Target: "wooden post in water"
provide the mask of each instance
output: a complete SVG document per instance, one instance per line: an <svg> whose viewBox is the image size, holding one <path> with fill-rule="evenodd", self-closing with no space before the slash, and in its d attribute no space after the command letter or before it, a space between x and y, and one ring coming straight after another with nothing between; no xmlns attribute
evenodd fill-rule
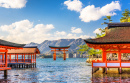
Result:
<svg viewBox="0 0 130 83"><path fill-rule="evenodd" d="M64 53L63 52L64 56L63 60L66 60L66 53Z"/></svg>
<svg viewBox="0 0 130 83"><path fill-rule="evenodd" d="M105 68L102 68L102 72L105 73Z"/></svg>
<svg viewBox="0 0 130 83"><path fill-rule="evenodd" d="M36 67L36 62L35 64L35 69Z"/></svg>
<svg viewBox="0 0 130 83"><path fill-rule="evenodd" d="M53 58L53 60L56 60L56 49L54 49Z"/></svg>
<svg viewBox="0 0 130 83"><path fill-rule="evenodd" d="M106 69L105 73L107 74L107 67L104 69Z"/></svg>
<svg viewBox="0 0 130 83"><path fill-rule="evenodd" d="M35 54L35 69L36 67L36 52Z"/></svg>
<svg viewBox="0 0 130 83"><path fill-rule="evenodd" d="M4 70L4 77L7 77L7 70Z"/></svg>

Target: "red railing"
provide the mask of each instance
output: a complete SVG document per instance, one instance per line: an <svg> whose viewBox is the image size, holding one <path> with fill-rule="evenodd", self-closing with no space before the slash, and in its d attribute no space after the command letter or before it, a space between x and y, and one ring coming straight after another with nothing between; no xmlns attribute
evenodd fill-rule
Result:
<svg viewBox="0 0 130 83"><path fill-rule="evenodd" d="M0 61L1 64L3 62L1 58Z"/></svg>
<svg viewBox="0 0 130 83"><path fill-rule="evenodd" d="M31 59L25 59L26 60L24 61L24 59L18 59L19 60L15 59L10 59L12 60L8 59L8 63L14 62L12 63L17 62L15 63L19 62L25 62L33 63L37 61L34 59L32 59L32 62L31 61Z"/></svg>
<svg viewBox="0 0 130 83"><path fill-rule="evenodd" d="M32 59L32 63L35 63L36 61L36 59Z"/></svg>
<svg viewBox="0 0 130 83"><path fill-rule="evenodd" d="M0 63L0 67L5 67L5 63Z"/></svg>
<svg viewBox="0 0 130 83"><path fill-rule="evenodd" d="M129 62L130 64L130 61L124 61L126 62L122 61L105 61L105 62L98 60L93 60L92 63L92 67L130 67ZM126 66L122 66L124 65L128 65ZM103 66L101 66L102 64ZM124 64L124 63L125 63L126 64ZM106 65L104 65L104 64L105 64Z"/></svg>

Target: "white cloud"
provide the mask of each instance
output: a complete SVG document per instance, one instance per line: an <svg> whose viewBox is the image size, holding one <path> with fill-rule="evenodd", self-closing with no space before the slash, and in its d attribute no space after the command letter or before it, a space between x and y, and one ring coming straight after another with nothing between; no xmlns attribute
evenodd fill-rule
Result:
<svg viewBox="0 0 130 83"><path fill-rule="evenodd" d="M72 33L82 33L83 32L81 28L77 28L76 30L76 27L72 27L71 30Z"/></svg>
<svg viewBox="0 0 130 83"><path fill-rule="evenodd" d="M99 7L95 7L94 5L90 5L82 9L81 13L80 11L80 16L78 17L82 20L81 21L87 22L99 20L100 18L104 16L109 16L107 15L111 16L116 15L115 11L117 10L121 10L121 7L118 1L114 1L116 2L112 1L111 3L106 5L101 8Z"/></svg>
<svg viewBox="0 0 130 83"><path fill-rule="evenodd" d="M43 25L45 24L38 24L34 26L33 23L28 20L24 20L17 22L13 23L10 25L6 25L0 26L0 31L8 33L7 34L7 36L4 35L4 37L1 35L2 38L9 41L20 43L25 43L36 42L40 42L46 39L50 39L48 38L52 35L49 33L53 28L54 30L54 26L51 24Z"/></svg>
<svg viewBox="0 0 130 83"><path fill-rule="evenodd" d="M26 43L24 44L32 42L40 43L44 41L45 40L50 40L65 39L69 39L73 38L74 39L81 38L85 39L90 37L91 36L84 35L80 35L78 34L77 36L77 31L81 32L82 30L77 28L77 30L75 27L71 29L75 30L74 31L74 33L68 33L64 31L57 31L53 32L55 31L52 32L52 31L55 27L51 24L38 24L34 25L32 21L31 23L29 20L24 20L16 22L15 22L9 25L4 25L0 26L0 39L2 39L13 42L18 43Z"/></svg>
<svg viewBox="0 0 130 83"><path fill-rule="evenodd" d="M101 33L101 29L100 31L99 28L94 31L92 32L94 33L97 34L95 33L100 34Z"/></svg>
<svg viewBox="0 0 130 83"><path fill-rule="evenodd" d="M121 10L121 6L119 2L120 1L113 1L109 4L107 4L104 6L100 8L101 7L95 7L95 5L89 5L84 8L82 8L82 2L81 2L78 0L73 0L75 1L67 0L69 1L65 1L64 4L66 4L68 9L70 10L74 10L75 11L80 12L80 16L78 17L82 20L81 21L87 22L99 20L100 18L104 16L109 16L107 15L112 16L116 15L115 11L117 10ZM77 1L77 5L76 3Z"/></svg>
<svg viewBox="0 0 130 83"><path fill-rule="evenodd" d="M64 4L68 7L66 8L72 11L75 11L80 12L82 8L82 2L81 2L78 0L72 0L74 1L69 0L64 2Z"/></svg>
<svg viewBox="0 0 130 83"><path fill-rule="evenodd" d="M27 0L0 0L0 7L9 8L21 8L25 7L25 6L27 2Z"/></svg>
<svg viewBox="0 0 130 83"><path fill-rule="evenodd" d="M85 39L90 38L90 36L86 35L80 35L80 38Z"/></svg>
<svg viewBox="0 0 130 83"><path fill-rule="evenodd" d="M59 36L64 35L66 35L66 32L64 31L58 32L60 31L56 31L56 33L55 34Z"/></svg>
<svg viewBox="0 0 130 83"><path fill-rule="evenodd" d="M81 39L93 38L93 36L83 35L78 36L75 34L70 33L67 35L67 39L74 39L83 38Z"/></svg>

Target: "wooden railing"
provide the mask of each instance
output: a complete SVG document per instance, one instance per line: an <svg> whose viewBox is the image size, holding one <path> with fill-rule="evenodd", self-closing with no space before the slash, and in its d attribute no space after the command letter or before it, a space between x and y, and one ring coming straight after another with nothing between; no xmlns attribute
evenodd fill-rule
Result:
<svg viewBox="0 0 130 83"><path fill-rule="evenodd" d="M1 64L3 62L1 58L0 61Z"/></svg>
<svg viewBox="0 0 130 83"><path fill-rule="evenodd" d="M34 59L32 59L32 62L31 61L31 59L25 59L26 60L24 61L24 59L18 59L19 60L15 59L10 59L12 60L8 59L8 63L14 62L18 63L16 62L29 62L32 63L36 62L36 60Z"/></svg>
<svg viewBox="0 0 130 83"><path fill-rule="evenodd" d="M0 67L5 67L5 63L0 63Z"/></svg>
<svg viewBox="0 0 130 83"><path fill-rule="evenodd" d="M26 62L32 63L36 63L36 59L31 59L33 60L29 59L25 59L26 60L24 61L24 59L18 59L19 60L15 59L11 59L11 61L9 58L7 62L10 63L12 62L13 63L17 62L15 63L20 62ZM1 58L0 60L0 64L3 63L5 63L5 59L4 62Z"/></svg>
<svg viewBox="0 0 130 83"><path fill-rule="evenodd" d="M36 59L32 59L32 63L35 63L36 61Z"/></svg>
<svg viewBox="0 0 130 83"><path fill-rule="evenodd" d="M114 68L119 67L124 67L129 68L130 66L130 61L124 61L126 62L118 61L107 61L105 62L97 60L98 61L93 60L92 63L92 67L106 67L110 68L108 67L112 68L116 67Z"/></svg>

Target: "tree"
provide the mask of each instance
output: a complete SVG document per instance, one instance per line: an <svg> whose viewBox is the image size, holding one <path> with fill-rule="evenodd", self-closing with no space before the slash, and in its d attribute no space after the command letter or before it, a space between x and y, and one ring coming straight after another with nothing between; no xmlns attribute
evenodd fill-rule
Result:
<svg viewBox="0 0 130 83"><path fill-rule="evenodd" d="M101 32L101 34L96 33L96 38L104 37L106 34L105 33L105 29L103 29L99 28L99 29ZM112 24L111 16L105 16L107 17L102 19L104 20L108 20L110 24L111 22ZM106 22L105 22L100 25L106 24Z"/></svg>
<svg viewBox="0 0 130 83"><path fill-rule="evenodd" d="M109 24L110 23L112 22L111 17L112 16L105 16L107 17L103 19L105 20L109 20Z"/></svg>
<svg viewBox="0 0 130 83"><path fill-rule="evenodd" d="M93 56L91 57L96 56L102 53L102 51L100 50L96 50L92 48L92 50L91 48L88 52L89 55L91 55Z"/></svg>
<svg viewBox="0 0 130 83"><path fill-rule="evenodd" d="M99 28L99 29L101 33L99 34L100 33L96 33L96 38L104 37L105 35L105 29L103 29Z"/></svg>
<svg viewBox="0 0 130 83"><path fill-rule="evenodd" d="M124 9L126 10L122 12L123 17L121 17L120 22L130 22L130 11L128 9Z"/></svg>
<svg viewBox="0 0 130 83"><path fill-rule="evenodd" d="M87 53L88 52L90 48L85 44L86 45L79 45L77 46L81 49L77 50L78 52L78 53L82 54L83 53Z"/></svg>
<svg viewBox="0 0 130 83"><path fill-rule="evenodd" d="M112 16L105 16L107 17L102 19L104 20L108 20L110 24L112 22L111 17ZM106 24L106 22L105 22L100 25Z"/></svg>
<svg viewBox="0 0 130 83"><path fill-rule="evenodd" d="M80 54L85 53L89 55L89 59L91 55L93 59L93 56L96 56L102 53L102 51L100 50L96 50L87 46L87 44L84 45L80 45L80 47L79 45L80 49L76 51L80 52Z"/></svg>

